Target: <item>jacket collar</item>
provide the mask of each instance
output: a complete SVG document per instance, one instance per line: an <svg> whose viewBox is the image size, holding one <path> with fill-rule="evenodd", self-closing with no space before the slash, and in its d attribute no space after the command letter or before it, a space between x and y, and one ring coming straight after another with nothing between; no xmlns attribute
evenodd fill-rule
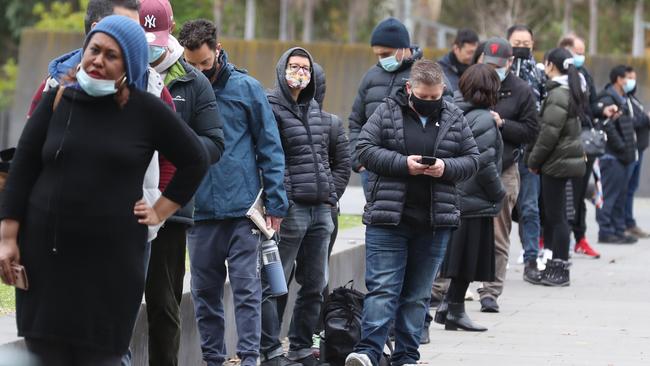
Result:
<svg viewBox="0 0 650 366"><path fill-rule="evenodd" d="M222 49L219 56L217 60L219 66L219 70L215 80L212 84L215 93L224 89L232 73L233 66L228 62L228 57L226 51Z"/></svg>

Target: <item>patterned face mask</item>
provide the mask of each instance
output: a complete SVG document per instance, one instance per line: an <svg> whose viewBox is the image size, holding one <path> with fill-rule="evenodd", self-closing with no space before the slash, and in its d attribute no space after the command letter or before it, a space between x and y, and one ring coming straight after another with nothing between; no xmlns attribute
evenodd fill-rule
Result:
<svg viewBox="0 0 650 366"><path fill-rule="evenodd" d="M294 71L288 68L285 72L285 78L287 82L289 87L293 89L305 89L309 85L311 78L311 73L306 71L302 69L298 69L298 71Z"/></svg>

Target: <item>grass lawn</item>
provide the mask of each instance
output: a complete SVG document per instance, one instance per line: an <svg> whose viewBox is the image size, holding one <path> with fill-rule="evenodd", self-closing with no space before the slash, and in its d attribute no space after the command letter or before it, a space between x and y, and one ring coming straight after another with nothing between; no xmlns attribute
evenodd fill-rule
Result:
<svg viewBox="0 0 650 366"><path fill-rule="evenodd" d="M13 287L7 286L3 284L0 284L0 316L10 314L15 312L15 290Z"/></svg>
<svg viewBox="0 0 650 366"><path fill-rule="evenodd" d="M342 215L340 216L339 217L339 230L343 230L348 229L359 226L362 226L362 217L359 215Z"/></svg>

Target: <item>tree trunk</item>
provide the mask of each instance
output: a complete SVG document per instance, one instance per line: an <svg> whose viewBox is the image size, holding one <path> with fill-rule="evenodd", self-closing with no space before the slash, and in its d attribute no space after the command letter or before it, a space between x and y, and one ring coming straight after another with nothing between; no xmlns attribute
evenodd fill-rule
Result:
<svg viewBox="0 0 650 366"><path fill-rule="evenodd" d="M279 41L288 41L288 18L289 4L289 0L280 0L280 13L279 36Z"/></svg>
<svg viewBox="0 0 650 366"><path fill-rule="evenodd" d="M565 0L564 5L563 31L565 35L570 33L571 31L572 33L572 18L573 4L573 0Z"/></svg>
<svg viewBox="0 0 650 366"><path fill-rule="evenodd" d="M590 13L589 22L589 55L593 56L597 54L598 32L598 0L589 0L589 15Z"/></svg>
<svg viewBox="0 0 650 366"><path fill-rule="evenodd" d="M645 35L644 12L644 8L643 4L644 0L637 0L636 3L634 15L633 43L632 52L634 57L641 57L644 55L645 41Z"/></svg>
<svg viewBox="0 0 650 366"><path fill-rule="evenodd" d="M246 0L246 12L245 25L245 29L244 40L253 40L255 37L255 0Z"/></svg>
<svg viewBox="0 0 650 366"><path fill-rule="evenodd" d="M223 12L223 0L215 0L213 6L213 16L214 20L217 30L218 36L223 33L222 32L222 25L223 20L222 16Z"/></svg>
<svg viewBox="0 0 650 366"><path fill-rule="evenodd" d="M313 33L313 22L314 14L315 0L305 0L304 4L303 31L302 41L305 43L309 43L312 41Z"/></svg>

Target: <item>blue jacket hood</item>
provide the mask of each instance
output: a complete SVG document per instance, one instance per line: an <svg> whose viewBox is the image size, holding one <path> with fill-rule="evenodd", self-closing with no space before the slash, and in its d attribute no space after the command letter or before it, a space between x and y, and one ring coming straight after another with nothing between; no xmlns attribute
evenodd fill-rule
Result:
<svg viewBox="0 0 650 366"><path fill-rule="evenodd" d="M77 66L81 62L82 54L82 49L80 48L60 56L54 59L49 63L48 68L48 72L49 76L53 78L58 82L60 82L62 77L68 74L69 71Z"/></svg>

